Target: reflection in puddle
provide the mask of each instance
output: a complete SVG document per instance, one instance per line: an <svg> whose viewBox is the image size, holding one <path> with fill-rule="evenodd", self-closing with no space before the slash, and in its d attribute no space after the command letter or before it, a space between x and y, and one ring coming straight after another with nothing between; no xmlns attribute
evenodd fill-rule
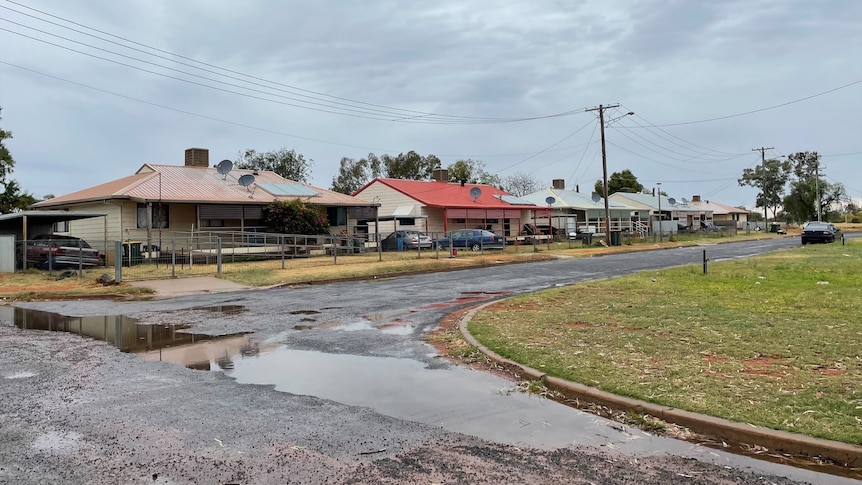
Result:
<svg viewBox="0 0 862 485"><path fill-rule="evenodd" d="M253 357L276 345L269 345L263 348L244 333L216 336L184 332L190 325L142 325L132 318L120 315L112 316L73 317L52 313L14 307L14 324L23 330L41 330L67 332L106 342L123 351L138 354L143 360L168 362L199 370L209 370L213 367L224 369L232 368L233 362L236 358Z"/></svg>
<svg viewBox="0 0 862 485"><path fill-rule="evenodd" d="M234 315L242 313L246 311L246 307L242 305L218 305L216 306L199 307L195 309L197 309L217 313L222 313L226 315Z"/></svg>
<svg viewBox="0 0 862 485"><path fill-rule="evenodd" d="M397 318L396 321L378 326L374 326L370 320L361 320L345 324L338 325L335 329L348 332L366 330L374 330L385 334L394 335L403 335L401 336L411 335L414 329L413 325L406 321Z"/></svg>
<svg viewBox="0 0 862 485"><path fill-rule="evenodd" d="M459 391L459 380L453 380L451 373L476 374L462 369L431 369L425 364L414 359L360 356L348 354L336 354L292 349L281 346L255 359L234 362L233 369L224 369L226 374L243 384L274 385L277 390L294 394L315 396L353 405L369 406L392 416L415 416L417 412L433 412L440 407L439 396ZM469 382L466 389L460 390L469 393L475 391L475 382ZM485 388L482 393L495 393L497 388Z"/></svg>

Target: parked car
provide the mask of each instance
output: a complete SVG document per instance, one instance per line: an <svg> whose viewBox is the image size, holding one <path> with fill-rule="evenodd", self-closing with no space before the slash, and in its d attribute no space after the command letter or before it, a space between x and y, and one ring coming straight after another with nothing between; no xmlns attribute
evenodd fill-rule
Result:
<svg viewBox="0 0 862 485"><path fill-rule="evenodd" d="M801 234L801 241L803 245L818 242L829 243L833 242L837 239L842 239L843 235L839 228L828 222L817 222L814 221L804 224Z"/></svg>
<svg viewBox="0 0 862 485"><path fill-rule="evenodd" d="M381 240L381 249L385 251L402 250L432 249L432 239L423 233L418 231L406 230L397 230ZM401 243L400 249L398 241L400 237Z"/></svg>
<svg viewBox="0 0 862 485"><path fill-rule="evenodd" d="M70 236L49 234L42 234L26 242L26 257L27 267L35 267L44 269L53 268L76 268L80 267L89 268L103 265L102 255L82 239Z"/></svg>
<svg viewBox="0 0 862 485"><path fill-rule="evenodd" d="M451 240L451 247L469 249L473 251L479 251L483 249L505 249L505 239L497 235L490 231L478 229L461 229L453 232L449 238L441 238L436 241L437 248L441 250L449 250Z"/></svg>

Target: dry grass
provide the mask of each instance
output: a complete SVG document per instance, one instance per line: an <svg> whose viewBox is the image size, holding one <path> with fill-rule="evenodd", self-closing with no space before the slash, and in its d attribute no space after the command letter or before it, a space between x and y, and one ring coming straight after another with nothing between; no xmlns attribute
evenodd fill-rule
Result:
<svg viewBox="0 0 862 485"><path fill-rule="evenodd" d="M22 272L0 274L0 297L5 301L26 301L52 299L113 298L140 298L147 297L152 294L151 290L124 284L105 286L97 282L97 278L105 272L104 270L85 270L79 279L78 275L66 278L57 281L57 273L51 274L45 271L29 270Z"/></svg>

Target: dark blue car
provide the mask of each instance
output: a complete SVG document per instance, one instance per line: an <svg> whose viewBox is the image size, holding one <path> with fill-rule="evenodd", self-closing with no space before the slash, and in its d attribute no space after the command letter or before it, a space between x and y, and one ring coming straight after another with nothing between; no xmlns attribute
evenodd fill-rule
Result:
<svg viewBox="0 0 862 485"><path fill-rule="evenodd" d="M449 250L451 240L451 247L457 249L468 249L472 251L478 251L486 249L499 249L501 250L505 248L505 239L489 231L477 229L462 229L453 232L450 237L437 239L436 244L437 248L441 250Z"/></svg>

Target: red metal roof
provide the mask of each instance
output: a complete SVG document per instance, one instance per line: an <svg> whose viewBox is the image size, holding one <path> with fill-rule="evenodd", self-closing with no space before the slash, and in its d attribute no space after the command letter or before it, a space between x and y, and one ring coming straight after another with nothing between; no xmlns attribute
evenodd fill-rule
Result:
<svg viewBox="0 0 862 485"><path fill-rule="evenodd" d="M506 192L490 185L478 184L468 184L423 180L414 180L383 178L376 178L357 191L354 195L359 194L366 188L375 183L381 183L416 200L425 206L441 208L492 209L535 209L536 205L519 205L507 203L498 197L511 195ZM481 188L481 194L476 200L472 197L470 191L474 188Z"/></svg>

